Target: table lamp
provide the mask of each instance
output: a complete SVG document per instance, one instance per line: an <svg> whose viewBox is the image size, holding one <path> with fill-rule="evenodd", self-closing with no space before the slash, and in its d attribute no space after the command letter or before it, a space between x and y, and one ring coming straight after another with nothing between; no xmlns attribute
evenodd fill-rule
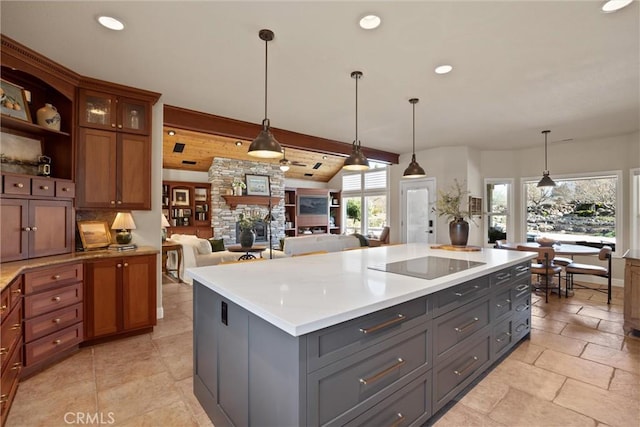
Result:
<svg viewBox="0 0 640 427"><path fill-rule="evenodd" d="M118 244L126 244L130 243L132 238L130 230L137 229L131 213L125 212L118 212L116 217L111 227L112 230L119 230L116 234L116 240Z"/></svg>
<svg viewBox="0 0 640 427"><path fill-rule="evenodd" d="M162 242L165 242L167 238L167 228L171 226L170 225L165 215L164 214L160 216L162 217L161 221L162 237Z"/></svg>

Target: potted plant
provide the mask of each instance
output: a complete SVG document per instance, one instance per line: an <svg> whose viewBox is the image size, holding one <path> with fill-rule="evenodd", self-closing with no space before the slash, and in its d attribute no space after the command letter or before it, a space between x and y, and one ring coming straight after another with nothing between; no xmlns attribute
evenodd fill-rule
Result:
<svg viewBox="0 0 640 427"><path fill-rule="evenodd" d="M452 246L466 246L468 240L469 224L465 219L473 220L468 209L468 196L470 192L463 189L463 187L455 178L454 184L448 191L438 190L438 196L434 210L439 216L443 216L450 220L449 227L449 233ZM465 204L467 207L466 211L464 208Z"/></svg>
<svg viewBox="0 0 640 427"><path fill-rule="evenodd" d="M242 196L243 191L246 187L246 185L243 181L239 180L235 180L232 182L232 186L234 191L234 195L238 196Z"/></svg>
<svg viewBox="0 0 640 427"><path fill-rule="evenodd" d="M255 241L255 236L254 227L256 220L252 218L246 216L242 213L240 213L238 219L238 225L241 231L240 236L240 243L241 247L246 248L252 247Z"/></svg>

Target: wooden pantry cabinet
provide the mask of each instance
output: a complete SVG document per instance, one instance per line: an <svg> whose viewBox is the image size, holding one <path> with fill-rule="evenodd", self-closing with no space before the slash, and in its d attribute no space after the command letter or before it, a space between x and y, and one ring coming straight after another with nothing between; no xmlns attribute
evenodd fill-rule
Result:
<svg viewBox="0 0 640 427"><path fill-rule="evenodd" d="M89 341L134 332L151 331L156 322L156 255L133 255L85 262L86 295L85 302L86 321L85 338Z"/></svg>

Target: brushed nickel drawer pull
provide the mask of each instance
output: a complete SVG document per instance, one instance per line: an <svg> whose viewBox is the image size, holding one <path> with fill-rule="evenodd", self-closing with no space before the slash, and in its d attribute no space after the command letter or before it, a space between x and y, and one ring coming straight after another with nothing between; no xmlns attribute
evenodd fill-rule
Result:
<svg viewBox="0 0 640 427"><path fill-rule="evenodd" d="M471 362L461 370L454 370L453 373L458 376L461 376L472 367L478 359L478 357L477 356L473 356Z"/></svg>
<svg viewBox="0 0 640 427"><path fill-rule="evenodd" d="M516 271L521 272L525 272L529 270L529 267L527 266L518 266L517 268L516 266Z"/></svg>
<svg viewBox="0 0 640 427"><path fill-rule="evenodd" d="M528 289L529 285L527 284L523 284L521 285L517 287L516 286L516 291L523 291Z"/></svg>
<svg viewBox="0 0 640 427"><path fill-rule="evenodd" d="M60 296L56 296L51 299L54 302L59 302L61 300Z"/></svg>
<svg viewBox="0 0 640 427"><path fill-rule="evenodd" d="M528 327L527 326L527 325L523 323L522 323L518 325L515 330L517 331L515 332L520 332Z"/></svg>
<svg viewBox="0 0 640 427"><path fill-rule="evenodd" d="M456 332L461 333L463 332L470 327L476 322L480 320L479 319L478 317L474 317L470 322L465 325L464 325L461 327L455 327L454 329Z"/></svg>
<svg viewBox="0 0 640 427"><path fill-rule="evenodd" d="M402 314L398 314L395 318L391 319L374 326L367 328L360 328L359 331L364 334L372 333L384 328L385 328L402 321L406 318L406 316Z"/></svg>
<svg viewBox="0 0 640 427"><path fill-rule="evenodd" d="M57 324L61 322L61 319L59 318L55 318L51 320L53 321L52 322Z"/></svg>
<svg viewBox="0 0 640 427"><path fill-rule="evenodd" d="M391 427L397 427L401 425L405 420L406 418L402 413L398 412L396 415L397 418L396 421L391 424Z"/></svg>
<svg viewBox="0 0 640 427"><path fill-rule="evenodd" d="M503 337L505 337L507 338L511 336L511 333L507 332L505 332L500 338L496 338L496 341L500 343L503 341Z"/></svg>
<svg viewBox="0 0 640 427"><path fill-rule="evenodd" d="M501 304L497 303L496 306L497 308L501 308L505 306L511 302L511 300L510 299L506 299L505 302L507 304Z"/></svg>
<svg viewBox="0 0 640 427"><path fill-rule="evenodd" d="M6 355L8 352L8 348L4 347L3 347L1 348L0 349L0 355Z"/></svg>
<svg viewBox="0 0 640 427"><path fill-rule="evenodd" d="M519 312L521 312L526 310L530 307L529 306L528 304L520 304L520 305L516 307L516 311Z"/></svg>
<svg viewBox="0 0 640 427"><path fill-rule="evenodd" d="M500 280L506 279L510 277L511 276L510 273L506 272L504 272L496 275L496 278Z"/></svg>
<svg viewBox="0 0 640 427"><path fill-rule="evenodd" d="M13 185L18 188L23 188L24 186L24 184L22 183L17 183Z"/></svg>
<svg viewBox="0 0 640 427"><path fill-rule="evenodd" d="M399 369L407 363L401 358L398 358L396 363L393 365L368 378L359 378L359 382L364 385L367 385L376 381L382 378L395 370Z"/></svg>
<svg viewBox="0 0 640 427"><path fill-rule="evenodd" d="M48 190L49 188L49 187L45 185L46 186L43 186L39 187L43 190Z"/></svg>
<svg viewBox="0 0 640 427"><path fill-rule="evenodd" d="M60 339L57 339L53 341L53 344L58 345L62 342Z"/></svg>
<svg viewBox="0 0 640 427"><path fill-rule="evenodd" d="M460 297L464 296L468 294L470 294L476 291L479 287L480 286L476 285L475 286L466 292L462 293L458 292L455 292L455 296Z"/></svg>

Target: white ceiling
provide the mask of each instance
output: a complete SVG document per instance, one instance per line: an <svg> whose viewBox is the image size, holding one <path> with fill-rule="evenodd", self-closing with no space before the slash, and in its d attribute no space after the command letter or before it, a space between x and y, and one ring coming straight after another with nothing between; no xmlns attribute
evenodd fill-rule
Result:
<svg viewBox="0 0 640 427"><path fill-rule="evenodd" d="M262 121L264 105L264 42L257 37L260 28L274 30L276 39L269 43L269 117L274 127L350 143L355 135L355 82L349 74L358 69L365 74L359 85L359 136L363 145L398 153L411 152L412 124L411 96L421 98L416 107L416 151L433 147L463 145L487 149L531 147L543 143L542 129L551 129L550 141L592 138L633 132L639 130L640 64L639 6L637 1L617 13L601 13L602 1L388 1L206 2L151 1L129 2L43 2L1 1L1 32L80 74L162 93L164 103L255 123ZM126 22L125 31L108 31L97 24L96 16L108 13ZM382 26L369 32L358 28L358 19L369 12L382 16ZM434 66L448 62L456 68L448 75L433 74Z"/></svg>

